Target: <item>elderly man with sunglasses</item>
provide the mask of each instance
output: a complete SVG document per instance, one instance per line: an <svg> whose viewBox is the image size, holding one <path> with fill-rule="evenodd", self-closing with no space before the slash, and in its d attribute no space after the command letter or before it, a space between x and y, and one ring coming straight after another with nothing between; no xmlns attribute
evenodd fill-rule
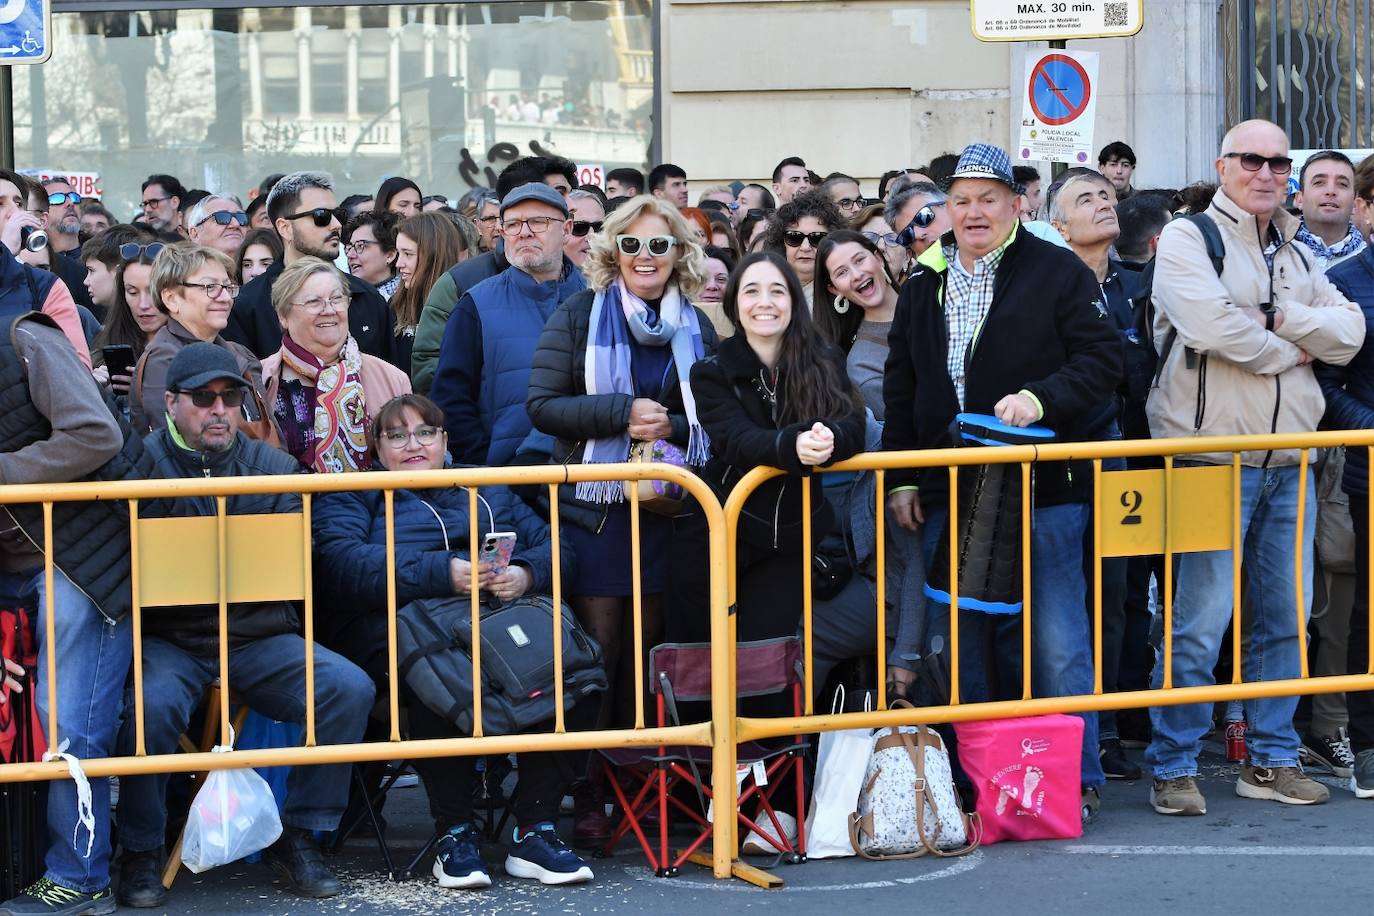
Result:
<svg viewBox="0 0 1374 916"><path fill-rule="evenodd" d="M535 433L525 406L531 365L544 324L562 302L586 287L581 274L566 252L578 221L590 231L590 221L572 220L568 200L547 184L529 183L508 192L501 204L499 224L509 268L473 286L459 299L445 327L430 396L444 412L450 452L457 463L500 466L515 463L545 463L553 441Z"/></svg>
<svg viewBox="0 0 1374 916"><path fill-rule="evenodd" d="M919 257L946 232L951 229L951 220L947 210L945 194L934 184L924 181L918 181L904 187L892 194L885 205L884 216L897 233L898 244L909 249L913 258Z"/></svg>
<svg viewBox="0 0 1374 916"><path fill-rule="evenodd" d="M320 172L297 172L286 175L275 184L267 197L266 210L284 244L284 257L270 266L264 273L245 284L236 299L228 327L224 331L224 338L244 345L261 359L277 352L282 347L282 327L271 299L271 289L285 267L308 255L333 263L340 252L343 217L338 206L331 175ZM349 330L362 352L396 364L395 316L386 299L371 284L357 276L350 276ZM398 366L409 373L409 366Z"/></svg>
<svg viewBox="0 0 1374 916"><path fill-rule="evenodd" d="M220 250L232 259L237 257L238 249L243 240L249 220L242 204L236 196L221 192L202 199L190 209L187 219L187 231L191 241Z"/></svg>
<svg viewBox="0 0 1374 916"><path fill-rule="evenodd" d="M299 466L290 455L244 435L238 427L249 384L231 353L210 343L196 342L179 351L169 367L163 405L169 422L144 441L160 478L238 477L295 473ZM208 686L218 673L219 615L215 605L144 610L142 648L145 743L148 754L171 754ZM291 602L240 603L229 607L228 681L245 703L273 719L301 724L306 718L305 642L299 634L299 617ZM283 835L262 856L292 892L309 897L331 897L342 888L324 861L312 832L336 830L348 799L350 768L345 764L292 768L282 815ZM117 902L132 907L160 907L168 894L159 880L165 857L167 774L122 778L118 815L123 853L118 874ZM319 745L359 742L375 695L371 679L348 660L320 646L313 647L315 736ZM301 512L297 494L252 494L228 497L229 516ZM215 516L216 501L209 497L189 497L159 503L144 515ZM119 742L123 753L134 753L133 698L129 697Z"/></svg>
<svg viewBox="0 0 1374 916"><path fill-rule="evenodd" d="M1209 224L1177 219L1160 234L1154 277L1155 341L1162 367L1147 407L1152 435L1157 438L1310 432L1320 423L1326 403L1311 366L1314 360L1344 366L1358 353L1366 331L1362 312L1327 280L1309 249L1295 240L1300 223L1282 208L1292 166L1287 135L1274 123L1252 119L1227 132L1216 164L1221 186L1205 213L1224 245L1224 271L1214 267L1204 234ZM1298 678L1302 671L1297 615L1310 613L1316 504L1312 471L1301 467L1299 450L1242 452L1239 508L1246 609L1242 676L1246 682ZM1175 687L1213 684L1213 668L1233 611L1233 557L1230 549L1179 555L1173 605L1172 682ZM1297 805L1319 804L1329 799L1328 788L1306 777L1299 766L1300 740L1292 724L1298 696L1247 701L1247 754L1236 788L1238 796ZM1196 784L1201 739L1213 726L1210 703L1159 707L1151 711L1154 737L1146 755L1153 772L1152 807L1164 815L1205 815L1206 802ZM1231 452L1191 456L1189 463L1231 466ZM1164 674L1162 659L1152 678L1158 688Z"/></svg>

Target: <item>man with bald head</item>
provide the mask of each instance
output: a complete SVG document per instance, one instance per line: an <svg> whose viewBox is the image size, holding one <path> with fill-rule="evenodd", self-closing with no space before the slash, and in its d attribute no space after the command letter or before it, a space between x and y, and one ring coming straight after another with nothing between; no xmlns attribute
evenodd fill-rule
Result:
<svg viewBox="0 0 1374 916"><path fill-rule="evenodd" d="M1154 335L1162 369L1147 406L1151 431L1155 438L1310 432L1316 429L1326 405L1311 362L1345 365L1359 352L1365 330L1362 312L1328 281L1307 247L1294 241L1300 224L1282 208L1292 163L1287 136L1276 124L1256 119L1238 124L1226 135L1216 165L1220 187L1206 213L1225 246L1224 271L1213 266L1200 224L1177 219L1164 229L1158 245L1153 290L1156 313ZM1295 611L1299 599L1310 614L1315 504L1312 472L1299 467L1299 450L1248 451L1241 454L1240 515L1247 628L1242 674L1247 682L1300 677L1302 648ZM1172 684L1177 687L1213 684L1213 670L1233 609L1233 557L1230 549L1179 555L1173 611ZM1300 740L1292 725L1297 696L1247 701L1247 760L1235 787L1238 796L1299 805L1327 802L1328 789L1305 775L1299 766ZM1205 815L1207 805L1195 781L1201 738L1212 728L1210 703L1152 708L1153 739L1146 756L1154 777L1150 803L1159 814ZM1191 456L1175 464L1232 465L1231 452ZM1155 667L1153 686L1162 685L1163 659ZM1294 569L1294 550L1301 550L1301 581Z"/></svg>

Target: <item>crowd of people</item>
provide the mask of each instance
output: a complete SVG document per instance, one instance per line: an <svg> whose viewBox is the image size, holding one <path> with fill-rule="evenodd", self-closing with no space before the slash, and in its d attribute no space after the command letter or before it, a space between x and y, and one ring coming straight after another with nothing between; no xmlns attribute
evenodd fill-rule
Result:
<svg viewBox="0 0 1374 916"><path fill-rule="evenodd" d="M604 187L578 185L574 163L555 157L524 157L454 206L401 176L342 200L327 173L271 175L243 201L229 190L193 191L165 173L143 183L142 219L123 225L58 177L41 183L0 169L0 400L0 484L621 462L643 445L698 473L721 499L755 466L785 470L751 495L739 517L738 639L796 636L802 620L801 561L815 565L812 682L818 693L837 669L874 653L877 594L886 594L889 689L914 694L918 659L949 643L950 607L926 576L951 523L946 469L888 470L882 526L874 473L812 473L863 452L956 446L961 415L990 415L1005 428L1045 427L1064 442L1374 428L1374 248L1374 167L1329 150L1307 158L1291 201L1288 139L1274 123L1245 121L1225 135L1213 183L1166 190L1136 188L1136 154L1122 141L1050 181L985 142L883 175L871 199L857 178L784 157L766 183L691 185L681 166L611 170ZM315 736L322 745L376 738L373 701L386 695L387 526L393 525L397 604L481 592L500 602L551 591L555 557L575 617L601 647L608 688L568 712L568 729L633 727L637 654L658 643L710 639L708 524L699 504L635 519L620 481L562 485L554 533L547 497L487 485L476 521L465 489L335 492L315 499ZM1181 553L1174 568L1172 685L1213 684L1229 638L1242 640L1245 681L1297 678L1302 670L1296 603L1316 599L1313 674L1368 670L1368 465L1363 448L1306 465L1296 450L1241 454L1244 632L1232 634L1232 552ZM133 753L128 508L120 503L57 503L48 545L40 507L10 505L0 543L2 597L34 609L40 652L34 698L47 722L46 653L61 652L57 718L67 753L78 760ZM1374 696L1327 694L1300 711L1298 696L1233 703L1216 723L1210 704L1084 715L1081 782L1086 816L1097 816L1102 781L1145 776L1126 745L1141 741L1154 811L1170 816L1206 813L1197 778L1202 739L1216 727L1244 733L1238 796L1310 806L1330 797L1303 765L1351 779L1355 795L1374 798ZM46 873L0 914L95 913L165 904L167 776L121 779L114 880L109 780L91 779L88 807L71 780L50 785ZM1032 685L1036 697L1092 694L1093 465L1077 460L1035 466L1031 527ZM555 752L521 755L505 873L554 885L592 880L591 866L574 848L595 848L611 835L607 788L582 756ZM172 753L218 669L217 607L146 609L142 637L146 752ZM230 607L229 677L242 701L280 721L305 720L301 614L289 601ZM1102 689L1111 692L1161 686L1158 557L1102 561ZM294 767L282 811L283 835L263 855L293 892L325 898L341 891L315 837L338 827L350 795L348 766ZM473 822L474 761L463 757L417 761L440 840L432 869L440 887L476 889L492 883ZM1022 679L1020 619L960 603L961 700L1019 698ZM411 738L456 736L454 725L401 688ZM211 497L143 501L141 518L215 515ZM230 496L229 514L299 513L298 496ZM515 531L510 565L493 566L468 539ZM56 645L45 644L43 546L52 554ZM750 698L759 715L790 713L788 697ZM571 845L560 838L559 803L574 796ZM1232 465L1230 453L1186 456L1175 465ZM810 505L814 556L802 558L803 505ZM777 824L786 832L803 813L781 805ZM879 538L886 542L885 587L877 583ZM8 688L26 673L6 658ZM770 848L756 833L744 851Z"/></svg>

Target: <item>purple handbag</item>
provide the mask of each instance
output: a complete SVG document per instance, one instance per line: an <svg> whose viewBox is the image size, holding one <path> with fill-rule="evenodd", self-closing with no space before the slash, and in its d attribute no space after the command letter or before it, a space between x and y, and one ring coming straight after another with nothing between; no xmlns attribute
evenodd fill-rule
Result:
<svg viewBox="0 0 1374 916"><path fill-rule="evenodd" d="M658 515L673 516L681 512L686 493L679 484L670 481L645 479L637 482L639 506ZM682 467L686 466L686 452L668 440L659 439L648 442L640 441L632 443L628 460L633 463L661 463Z"/></svg>

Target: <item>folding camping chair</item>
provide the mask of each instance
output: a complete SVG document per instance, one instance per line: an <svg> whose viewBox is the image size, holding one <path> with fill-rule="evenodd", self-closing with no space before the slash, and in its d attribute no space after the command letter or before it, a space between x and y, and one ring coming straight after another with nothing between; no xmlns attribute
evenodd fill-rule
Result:
<svg viewBox="0 0 1374 916"><path fill-rule="evenodd" d="M712 835L712 825L703 812L675 797L673 790L679 783L692 786L703 803L712 797L710 783L700 772L711 764L710 747L660 745L653 754L642 748L599 749L601 767L614 793L622 818L600 853L607 855L632 831L658 877L672 876ZM762 787L756 780L742 790L735 813L742 828L755 831L790 863L805 860L804 797L804 757L810 742L799 736L772 742L745 742L736 749L739 768L762 766L767 774ZM657 725L680 724L676 703L709 701L711 696L710 643L657 645L650 653L651 690L656 699ZM739 643L736 649L738 698L769 695L791 689L795 716L802 712L801 643L795 636ZM796 784L797 841L787 839L774 810L772 797L790 771ZM670 805L700 831L684 849L673 856L668 840ZM658 814L656 845L647 837L642 820L652 813ZM762 815L753 820L742 812L746 803L757 800Z"/></svg>

